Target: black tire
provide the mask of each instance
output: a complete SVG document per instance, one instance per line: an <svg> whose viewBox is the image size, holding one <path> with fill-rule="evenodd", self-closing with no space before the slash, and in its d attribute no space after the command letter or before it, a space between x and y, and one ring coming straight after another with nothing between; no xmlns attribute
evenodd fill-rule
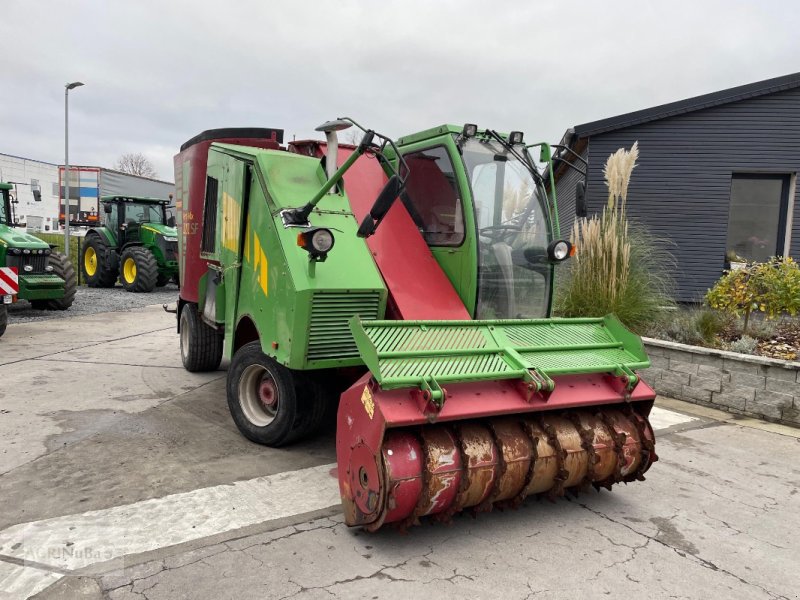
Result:
<svg viewBox="0 0 800 600"><path fill-rule="evenodd" d="M158 275L158 266L155 258L150 250L141 246L133 246L124 250L120 259L119 278L126 291L137 293L149 293L155 288Z"/></svg>
<svg viewBox="0 0 800 600"><path fill-rule="evenodd" d="M330 386L322 384L317 373L301 372L294 372L296 393L301 410L300 416L302 432L302 437L312 436L320 432L323 427L327 428L333 418L335 423L335 416L338 405L337 399L334 394L330 392Z"/></svg>
<svg viewBox="0 0 800 600"><path fill-rule="evenodd" d="M30 303L32 308L36 310L49 310L49 300L31 300Z"/></svg>
<svg viewBox="0 0 800 600"><path fill-rule="evenodd" d="M5 304L0 304L0 338L5 332L7 327L8 319L8 315L7 308Z"/></svg>
<svg viewBox="0 0 800 600"><path fill-rule="evenodd" d="M171 278L170 276L159 273L157 276L156 283L156 287L162 287L166 285L166 284L170 282Z"/></svg>
<svg viewBox="0 0 800 600"><path fill-rule="evenodd" d="M77 290L77 276L74 268L70 260L61 253L53 251L49 257L48 264L53 267L52 273L61 277L64 281L64 294L61 298L48 300L46 307L50 310L66 310L72 306Z"/></svg>
<svg viewBox="0 0 800 600"><path fill-rule="evenodd" d="M215 371L219 366L221 361L223 349L223 336L214 329L202 321L198 313L197 305L189 303L182 308L180 316L180 344L182 361L185 369L191 372Z"/></svg>
<svg viewBox="0 0 800 600"><path fill-rule="evenodd" d="M110 288L114 286L118 276L118 265L114 254L115 250L110 248L103 237L95 233L87 235L82 246L80 261L81 270L88 286L94 288ZM94 273L90 274L93 266Z"/></svg>
<svg viewBox="0 0 800 600"><path fill-rule="evenodd" d="M239 430L247 439L260 444L275 447L286 445L304 436L309 428L309 420L298 399L294 373L263 353L259 340L244 345L235 353L228 371L226 387L228 404L233 419Z"/></svg>

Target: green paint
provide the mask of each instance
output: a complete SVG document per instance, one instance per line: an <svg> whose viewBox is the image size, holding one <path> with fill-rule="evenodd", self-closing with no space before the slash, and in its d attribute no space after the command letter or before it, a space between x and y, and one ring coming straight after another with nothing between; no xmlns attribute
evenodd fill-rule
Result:
<svg viewBox="0 0 800 600"><path fill-rule="evenodd" d="M626 329L614 315L601 318L466 321L381 321L365 322L353 317L350 323L352 332L365 363L382 388L389 389L409 387L436 388L436 383L514 379L524 379L536 389L552 389L551 376L565 374L598 373L608 372L628 377L631 388L638 380L633 370L647 368L650 364L640 338Z"/></svg>
<svg viewBox="0 0 800 600"><path fill-rule="evenodd" d="M348 319L356 314L384 316L386 289L364 240L356 236L357 224L345 192L324 195L308 218L313 227L328 227L335 235L335 243L325 262L311 262L307 252L297 245L297 236L304 228L284 227L279 213L280 209L301 207L314 197L327 180L318 160L292 153L213 143L209 152L208 175L218 179L217 223L214 252L207 255L221 264L224 284L225 335L224 356L232 357L236 329L243 319L252 320L258 332L263 351L293 369L310 369L363 364L349 330Z"/></svg>

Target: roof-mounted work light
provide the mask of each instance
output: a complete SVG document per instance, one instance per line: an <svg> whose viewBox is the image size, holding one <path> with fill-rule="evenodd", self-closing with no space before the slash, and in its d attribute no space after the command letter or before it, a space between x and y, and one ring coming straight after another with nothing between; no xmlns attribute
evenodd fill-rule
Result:
<svg viewBox="0 0 800 600"><path fill-rule="evenodd" d="M508 140L510 144L514 145L523 143L523 132L519 131L513 131L509 133Z"/></svg>
<svg viewBox="0 0 800 600"><path fill-rule="evenodd" d="M470 138L477 135L478 128L479 127L475 124L466 123L462 130L462 136L466 138Z"/></svg>

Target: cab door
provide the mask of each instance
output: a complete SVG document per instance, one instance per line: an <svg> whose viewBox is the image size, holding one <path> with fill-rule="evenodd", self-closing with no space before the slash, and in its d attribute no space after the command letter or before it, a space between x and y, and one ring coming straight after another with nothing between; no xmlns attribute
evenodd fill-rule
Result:
<svg viewBox="0 0 800 600"><path fill-rule="evenodd" d="M451 135L447 134L401 147L400 151L409 167L409 173L401 199L437 261L451 282L469 313L474 316L476 304L477 286L477 253L474 218L470 190L463 164L457 147Z"/></svg>

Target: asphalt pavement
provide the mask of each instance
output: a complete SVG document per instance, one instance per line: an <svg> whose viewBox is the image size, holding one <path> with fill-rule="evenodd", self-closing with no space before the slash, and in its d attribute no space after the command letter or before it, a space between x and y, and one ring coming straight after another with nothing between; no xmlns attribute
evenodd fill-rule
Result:
<svg viewBox="0 0 800 600"><path fill-rule="evenodd" d="M174 316L152 306L120 312L91 314L62 319L11 323L0 345L0 527L0 597L53 599L388 598L604 598L615 596L659 598L797 598L800 588L798 527L800 523L800 431L661 398L653 415L659 459L642 482L552 502L529 499L517 510L456 517L451 525L426 524L402 534L389 527L375 534L345 527L339 514L333 431L289 448L267 449L250 443L240 436L228 414L224 391L225 371L194 375L181 368Z"/></svg>

